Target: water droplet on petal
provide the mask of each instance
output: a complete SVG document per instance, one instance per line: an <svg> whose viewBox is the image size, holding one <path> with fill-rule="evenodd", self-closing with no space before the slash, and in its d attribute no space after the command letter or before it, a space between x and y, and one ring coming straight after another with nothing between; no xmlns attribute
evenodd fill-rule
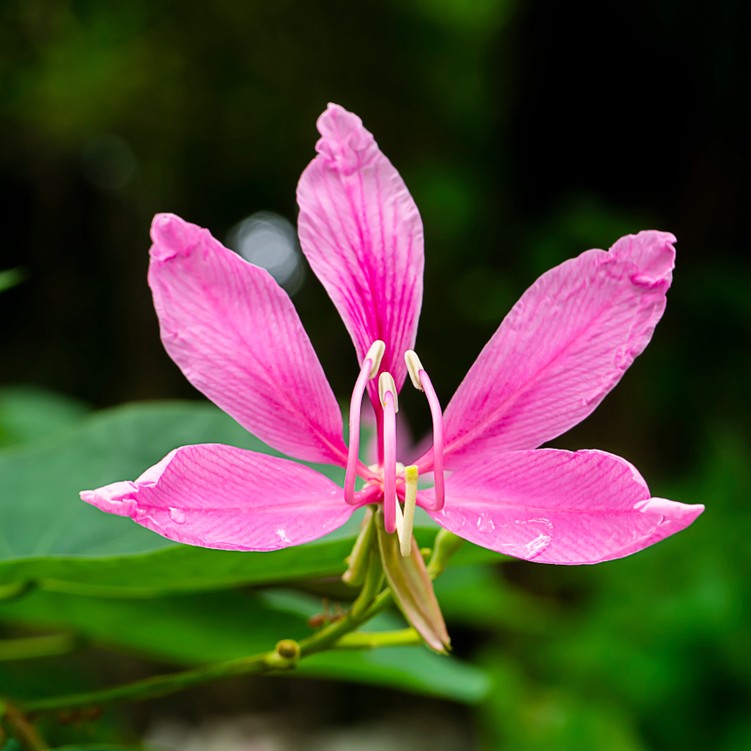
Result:
<svg viewBox="0 0 751 751"><path fill-rule="evenodd" d="M467 522L467 519L465 514L455 509L445 509L444 507L443 514L457 529L461 529L465 527Z"/></svg>
<svg viewBox="0 0 751 751"><path fill-rule="evenodd" d="M283 543L291 544L291 540L287 535L285 530L280 527L275 530L276 534Z"/></svg>
<svg viewBox="0 0 751 751"><path fill-rule="evenodd" d="M185 513L181 509L173 507L169 507L169 515L172 521L177 524L181 524L185 523L186 519Z"/></svg>
<svg viewBox="0 0 751 751"><path fill-rule="evenodd" d="M492 533L495 529L495 524L492 519L488 514L484 513L480 513L477 519L476 524L478 531L485 533Z"/></svg>
<svg viewBox="0 0 751 751"><path fill-rule="evenodd" d="M526 525L531 525L531 528L538 530L538 535L523 546L526 551L525 559L531 560L548 548L552 540L553 526L549 519L542 517L528 520L524 522L517 522Z"/></svg>

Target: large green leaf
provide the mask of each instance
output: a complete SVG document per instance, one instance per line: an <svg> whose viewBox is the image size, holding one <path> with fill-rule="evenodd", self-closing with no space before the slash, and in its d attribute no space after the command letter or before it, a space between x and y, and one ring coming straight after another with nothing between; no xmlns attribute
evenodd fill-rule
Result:
<svg viewBox="0 0 751 751"><path fill-rule="evenodd" d="M124 518L108 515L78 500L79 490L137 476L176 446L199 442L220 442L271 453L271 450L211 405L188 402L134 404L94 415L54 438L0 452L0 596L11 596L28 585L53 590L105 595L140 596L167 591L201 590L247 583L266 583L304 578L340 575L353 542L358 519L324 539L307 545L271 553L243 553L209 550L174 544ZM491 555L467 544L464 560L487 559ZM429 544L434 533L428 528L416 532L420 544ZM321 468L333 477L343 474L339 468Z"/></svg>
<svg viewBox="0 0 751 751"><path fill-rule="evenodd" d="M59 394L34 387L17 386L3 388L0 392L0 447L23 443L52 436L79 423L88 412L88 407L82 402Z"/></svg>
<svg viewBox="0 0 751 751"><path fill-rule="evenodd" d="M98 644L128 648L141 654L184 665L191 665L237 658L272 649L280 638L301 639L314 633L306 619L322 609L321 600L288 592L261 593L226 591L166 597L141 601L85 597L38 591L24 598L0 604L0 618L13 623L73 630ZM479 701L489 688L483 671L453 659L432 654L421 647L401 647L369 651L323 652L303 660L295 674L384 685L465 702ZM399 628L404 624L394 615L380 616L376 629Z"/></svg>
<svg viewBox="0 0 751 751"><path fill-rule="evenodd" d="M81 489L92 488L118 480L135 478L175 447L191 443L208 442L228 443L256 450L270 451L218 409L208 405L176 402L132 405L100 413L52 440L4 452L0 458L0 558L8 559L46 555L98 556L136 553L163 548L171 543L123 518L111 517L80 501L77 494Z"/></svg>

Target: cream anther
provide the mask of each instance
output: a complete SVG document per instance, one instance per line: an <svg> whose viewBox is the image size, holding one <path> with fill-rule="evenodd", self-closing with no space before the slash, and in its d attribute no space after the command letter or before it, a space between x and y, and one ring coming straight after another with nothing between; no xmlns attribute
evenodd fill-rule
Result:
<svg viewBox="0 0 751 751"><path fill-rule="evenodd" d="M404 355L405 360L410 378L414 387L420 391L424 390L420 380L420 371L424 369L420 360L416 353L412 350L407 350Z"/></svg>
<svg viewBox="0 0 751 751"><path fill-rule="evenodd" d="M378 386L379 390L379 397L384 410L386 407L386 401L385 397L387 392L391 392L393 399L394 413L398 412L398 406L397 391L393 377L389 372L384 372L380 374Z"/></svg>
<svg viewBox="0 0 751 751"><path fill-rule="evenodd" d="M364 360L371 360L371 367L369 375L369 379L374 378L378 372L386 348L385 343L381 340L375 340L365 356Z"/></svg>

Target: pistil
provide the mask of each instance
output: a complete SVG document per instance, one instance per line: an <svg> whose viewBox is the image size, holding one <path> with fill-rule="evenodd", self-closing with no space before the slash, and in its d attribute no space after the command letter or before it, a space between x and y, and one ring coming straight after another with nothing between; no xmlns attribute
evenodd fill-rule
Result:
<svg viewBox="0 0 751 751"><path fill-rule="evenodd" d="M433 432L433 465L435 501L429 510L438 511L443 508L445 500L443 443L443 433L442 412L437 395L430 379L416 353L412 350L408 350L405 354L405 360L411 380L415 388L425 393L431 413Z"/></svg>
<svg viewBox="0 0 751 751"><path fill-rule="evenodd" d="M403 557L407 557L411 554L412 542L412 533L414 522L414 516L416 503L418 479L418 467L415 465L409 465L404 469L405 491L403 512L397 507L397 532L399 536L400 546L400 550Z"/></svg>
<svg viewBox="0 0 751 751"><path fill-rule="evenodd" d="M346 502L352 505L360 505L362 501L355 492L355 486L359 456L362 400L368 381L376 376L385 351L385 343L377 339L371 346L363 361L360 372L355 384L351 398L349 416L349 445L344 487L344 493Z"/></svg>
<svg viewBox="0 0 751 751"><path fill-rule="evenodd" d="M383 411L383 481L384 503L384 524L386 532L390 534L394 533L396 529L397 498L396 493L396 414L398 407L396 395L397 391L393 377L389 372L382 372L379 378L379 395Z"/></svg>

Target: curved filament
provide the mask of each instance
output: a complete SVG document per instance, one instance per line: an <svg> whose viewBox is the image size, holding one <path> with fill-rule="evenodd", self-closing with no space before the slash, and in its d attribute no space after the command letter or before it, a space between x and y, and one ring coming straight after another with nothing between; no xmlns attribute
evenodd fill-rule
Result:
<svg viewBox="0 0 751 751"><path fill-rule="evenodd" d="M442 412L438 398L428 374L424 370L420 370L419 375L421 384L426 395L430 408L433 427L433 463L435 502L431 510L438 511L443 508L445 501L444 468Z"/></svg>
<svg viewBox="0 0 751 751"><path fill-rule="evenodd" d="M344 486L344 494L346 502L351 505L359 505L364 502L355 492L355 486L359 457L361 412L363 395L368 381L374 377L378 370L385 350L385 344L380 340L376 340L371 347L364 360L351 397L349 415L349 444Z"/></svg>
<svg viewBox="0 0 751 751"><path fill-rule="evenodd" d="M418 468L422 473L433 470L434 478L435 503L430 507L425 506L430 510L438 511L443 508L445 501L444 462L444 449L442 411L436 392L428 375L414 351L408 350L405 354L405 359L410 377L415 388L424 392L428 401L431 413L433 432L433 441L432 462Z"/></svg>

